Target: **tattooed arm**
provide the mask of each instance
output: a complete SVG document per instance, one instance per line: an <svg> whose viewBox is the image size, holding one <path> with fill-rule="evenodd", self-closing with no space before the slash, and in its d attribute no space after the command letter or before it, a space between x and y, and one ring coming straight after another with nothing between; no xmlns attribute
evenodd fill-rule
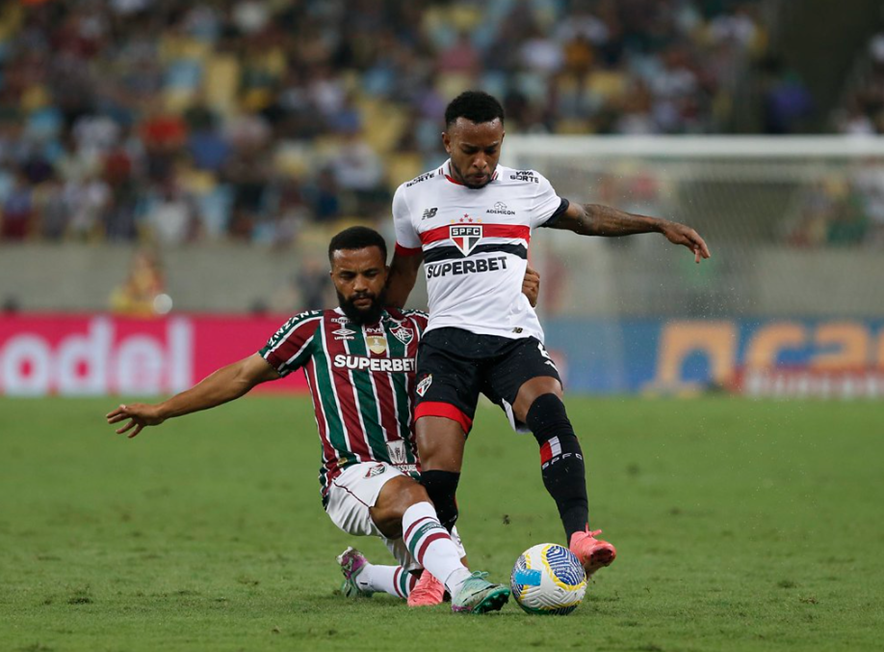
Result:
<svg viewBox="0 0 884 652"><path fill-rule="evenodd" d="M659 218L628 213L615 208L596 204L578 204L572 202L556 221L549 226L558 229L569 230L581 235L612 237L655 232L663 234L671 243L686 246L695 254L695 260L698 264L702 258L709 258L711 254L703 238L693 229L682 224Z"/></svg>

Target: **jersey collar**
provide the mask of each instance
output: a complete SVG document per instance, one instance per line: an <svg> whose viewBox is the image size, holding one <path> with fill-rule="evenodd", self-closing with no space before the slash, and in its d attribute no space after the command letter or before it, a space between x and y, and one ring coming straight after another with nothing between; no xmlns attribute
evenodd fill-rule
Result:
<svg viewBox="0 0 884 652"><path fill-rule="evenodd" d="M389 312L386 306L382 311L380 317L376 323L381 324L386 320L395 319ZM338 306L332 311L341 316L346 317L344 311ZM362 326L373 326L376 324L362 324Z"/></svg>
<svg viewBox="0 0 884 652"><path fill-rule="evenodd" d="M447 180L452 183L456 185L465 187L463 183L460 182L454 178L451 172L451 160L449 159L442 165L442 172ZM491 178L491 182L495 181L498 178L499 170L495 170L495 171Z"/></svg>

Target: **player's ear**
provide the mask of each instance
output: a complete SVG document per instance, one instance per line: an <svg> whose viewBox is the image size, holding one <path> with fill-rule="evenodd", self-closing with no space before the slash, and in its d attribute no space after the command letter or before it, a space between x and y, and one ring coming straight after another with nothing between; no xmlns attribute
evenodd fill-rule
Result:
<svg viewBox="0 0 884 652"><path fill-rule="evenodd" d="M443 131L441 135L443 145L447 153L451 153L450 137L447 131Z"/></svg>

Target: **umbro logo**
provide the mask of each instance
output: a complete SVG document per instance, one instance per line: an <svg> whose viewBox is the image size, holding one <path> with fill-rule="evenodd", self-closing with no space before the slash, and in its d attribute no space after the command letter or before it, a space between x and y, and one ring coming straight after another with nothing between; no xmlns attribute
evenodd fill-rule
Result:
<svg viewBox="0 0 884 652"><path fill-rule="evenodd" d="M422 216L421 220L431 219L435 217L439 208L435 207L431 208L425 209Z"/></svg>
<svg viewBox="0 0 884 652"><path fill-rule="evenodd" d="M516 215L515 211L509 210L506 204L502 202L496 202L493 208L486 210L486 213L491 214Z"/></svg>
<svg viewBox="0 0 884 652"><path fill-rule="evenodd" d="M331 332L334 334L336 341L341 340L352 340L356 334L356 332L352 330L343 327Z"/></svg>

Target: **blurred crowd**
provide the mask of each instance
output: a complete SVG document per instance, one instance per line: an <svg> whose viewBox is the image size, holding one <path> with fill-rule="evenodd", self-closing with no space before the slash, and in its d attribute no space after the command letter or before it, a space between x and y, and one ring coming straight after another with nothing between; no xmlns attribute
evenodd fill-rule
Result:
<svg viewBox="0 0 884 652"><path fill-rule="evenodd" d="M847 247L860 246L884 250L884 168L879 161L869 160L837 173L833 173L823 180L804 186L799 194L796 214L799 218L793 222L786 238L789 244L798 247L810 248L826 246Z"/></svg>
<svg viewBox="0 0 884 652"><path fill-rule="evenodd" d="M766 35L757 0L478 0L415 2L408 0L41 0L20 0L0 4L0 240L142 241L166 245L224 237L285 247L305 228L346 220L385 219L395 185L443 159L439 136L444 106L458 91L477 86L503 99L510 132L589 133L701 133L719 130L740 71L765 51Z"/></svg>
<svg viewBox="0 0 884 652"><path fill-rule="evenodd" d="M844 134L860 136L884 134L884 31L872 37L858 68L859 72L849 84L849 92L835 118L837 129Z"/></svg>

